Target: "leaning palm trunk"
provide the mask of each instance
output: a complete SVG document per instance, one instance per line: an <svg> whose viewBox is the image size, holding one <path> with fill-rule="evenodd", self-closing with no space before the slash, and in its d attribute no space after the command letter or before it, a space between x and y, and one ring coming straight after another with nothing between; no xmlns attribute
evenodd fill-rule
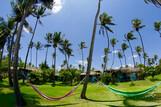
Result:
<svg viewBox="0 0 161 107"><path fill-rule="evenodd" d="M81 49L82 59L82 72L84 72L84 58L83 49Z"/></svg>
<svg viewBox="0 0 161 107"><path fill-rule="evenodd" d="M12 50L14 42L14 37L17 31L18 23L17 21L16 25L15 30L11 38L11 41L9 49L9 53L8 57L9 55L8 64L8 78L9 76L8 80L9 78L9 83L10 87L13 87L12 77L11 70L11 64Z"/></svg>
<svg viewBox="0 0 161 107"><path fill-rule="evenodd" d="M24 10L24 15L22 17L18 30L16 39L15 44L14 52L13 67L13 81L14 85L13 83L14 87L14 90L16 98L16 104L18 107L22 107L24 104L24 100L21 94L18 82L17 70L18 64L19 53L20 43L22 31L25 20L29 11L28 9L30 8L27 8L25 12Z"/></svg>
<svg viewBox="0 0 161 107"><path fill-rule="evenodd" d="M90 48L89 53L88 59L88 63L87 68L86 77L83 87L81 94L81 98L84 99L86 99L86 94L87 86L89 78L90 71L91 69L92 60L94 45L96 32L97 24L98 17L100 12L101 2L101 0L99 0L98 5L98 7L94 21L93 31L92 36Z"/></svg>
<svg viewBox="0 0 161 107"><path fill-rule="evenodd" d="M139 57L140 64L142 64L141 55L140 54L138 55Z"/></svg>
<svg viewBox="0 0 161 107"><path fill-rule="evenodd" d="M127 62L125 52L123 50L123 54L125 63L125 67L127 67Z"/></svg>
<svg viewBox="0 0 161 107"><path fill-rule="evenodd" d="M115 58L115 51L114 53L115 49L113 47L113 58L111 66L111 70L114 64Z"/></svg>
<svg viewBox="0 0 161 107"><path fill-rule="evenodd" d="M130 41L128 41L130 48L132 56L134 67L136 67L135 59L134 56L132 48Z"/></svg>
<svg viewBox="0 0 161 107"><path fill-rule="evenodd" d="M145 62L146 64L145 60L145 56L144 58L145 54L145 50L143 40L141 35L139 31L137 31L140 37L141 42L142 46L143 52L144 64L144 68L145 66Z"/></svg>
<svg viewBox="0 0 161 107"><path fill-rule="evenodd" d="M30 46L33 41L33 39L35 35L35 33L39 19L37 17L36 23L34 29L33 34L29 43L27 51L25 60L24 69L26 69L27 61L29 53L31 47Z"/></svg>

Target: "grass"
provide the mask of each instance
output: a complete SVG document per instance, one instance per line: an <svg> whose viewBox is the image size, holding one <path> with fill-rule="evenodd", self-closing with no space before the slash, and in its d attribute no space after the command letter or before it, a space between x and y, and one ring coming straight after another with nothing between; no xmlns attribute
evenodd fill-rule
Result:
<svg viewBox="0 0 161 107"><path fill-rule="evenodd" d="M125 98L112 93L102 86L97 83L93 84L89 84L87 92L88 100L84 100L80 99L80 94L82 87L82 86L79 87L72 96L66 98L58 101L48 101L40 97L31 87L26 84L21 84L21 82L20 81L21 91L25 99L27 102L27 107L37 107L65 107L63 106L70 107L119 107L138 107L142 106L147 107L161 107L161 89L160 91L161 86L160 86L149 95L146 96L141 98ZM130 86L130 82L126 82L116 84L118 85L113 85L111 86L124 91L135 91L142 90L151 86L158 82L159 78L161 78L161 76L157 76L155 81L150 81L150 77L146 80L136 81L134 81L135 86ZM5 107L14 107L15 103L15 98L12 89L8 87L8 83L7 80L2 81L4 82L0 82L0 106ZM71 89L72 89L72 86L63 86L57 85L53 88L51 84L48 83L43 85L39 85L38 88L46 94L50 96L61 96L67 92Z"/></svg>

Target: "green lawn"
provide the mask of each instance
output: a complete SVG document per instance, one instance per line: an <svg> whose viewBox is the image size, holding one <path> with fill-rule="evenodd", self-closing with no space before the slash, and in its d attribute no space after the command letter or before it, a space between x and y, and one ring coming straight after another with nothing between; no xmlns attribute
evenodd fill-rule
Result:
<svg viewBox="0 0 161 107"><path fill-rule="evenodd" d="M48 101L40 97L32 88L27 85L22 85L20 81L21 87L21 91L28 104L27 107L36 107L34 106L44 107L48 106L53 107L65 107L63 106L72 107L121 107L138 107L142 106L147 107L161 107L161 86L160 86L149 95L146 96L142 98L132 98L128 99L112 93L104 87L101 85L94 83L96 84L89 84L87 94L89 100L83 100L79 98L80 94L82 87L82 86L79 87L72 96L66 98L58 101ZM14 97L13 90L9 88L6 80L2 81L4 82L0 82L0 106L3 107L14 107L15 103L15 99ZM119 83L116 85L111 85L114 87L121 90L126 91L135 91L145 89L158 82L157 80L153 82L149 80L140 81L134 81L135 85L133 86L129 86L130 82ZM49 83L47 84L38 86L41 91L50 96L61 96L67 92L73 87L69 86L64 86L58 85L54 87L52 87ZM156 77L160 79L160 76ZM155 95L155 97L154 97L150 95Z"/></svg>

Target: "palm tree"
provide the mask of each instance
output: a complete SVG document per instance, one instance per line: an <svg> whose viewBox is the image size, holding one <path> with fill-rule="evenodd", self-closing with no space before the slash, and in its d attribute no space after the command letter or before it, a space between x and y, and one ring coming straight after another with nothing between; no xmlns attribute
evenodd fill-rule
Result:
<svg viewBox="0 0 161 107"><path fill-rule="evenodd" d="M155 6L160 7L161 5L161 0L143 0L147 3L153 3Z"/></svg>
<svg viewBox="0 0 161 107"><path fill-rule="evenodd" d="M118 57L121 65L121 69L122 67L122 63L121 59L123 58L122 52L120 50L117 54Z"/></svg>
<svg viewBox="0 0 161 107"><path fill-rule="evenodd" d="M112 19L113 17L108 15L108 14L104 12L105 13L103 13L99 16L100 24L101 22L100 27L99 33L103 35L104 36L106 32L107 42L107 48L109 48L110 42L110 41L109 37L108 32L114 33L113 32L109 26L112 25L112 26L115 25L112 21Z"/></svg>
<svg viewBox="0 0 161 107"><path fill-rule="evenodd" d="M139 57L140 64L142 64L141 56L142 50L143 49L139 46L137 46L136 45L135 50L137 53Z"/></svg>
<svg viewBox="0 0 161 107"><path fill-rule="evenodd" d="M110 41L111 45L113 49L113 53L112 51L113 55L113 61L112 59L111 69L113 67L115 59L115 53L116 55L115 50L116 52L115 47L115 46L118 41L117 42L116 38L112 38Z"/></svg>
<svg viewBox="0 0 161 107"><path fill-rule="evenodd" d="M86 76L85 83L84 81L82 92L81 93L81 97L82 99L86 99L86 93L89 77L90 72L91 68L92 60L94 45L96 32L97 25L97 21L99 16L101 4L101 1L103 0L99 0L98 2L98 6L96 14L94 21L93 30L92 36L91 43L89 50L88 62Z"/></svg>
<svg viewBox="0 0 161 107"><path fill-rule="evenodd" d="M154 26L155 32L156 30L159 34L161 38L161 31L160 33L161 27L161 21L158 21L154 22Z"/></svg>
<svg viewBox="0 0 161 107"><path fill-rule="evenodd" d="M133 19L135 20L132 20L132 25L136 32L139 34L142 46L143 53L143 57L144 59L145 50L142 36L140 32L140 29L146 26L144 24L143 26L141 20L137 19ZM144 60L144 67L145 65L145 58Z"/></svg>
<svg viewBox="0 0 161 107"><path fill-rule="evenodd" d="M64 62L65 62L67 69L69 69L68 61L69 57L67 53L69 52L70 54L70 51L73 51L69 49L71 49L71 45L73 45L68 41L70 40L65 39L65 41L64 39L60 45L62 46L59 48L62 53L63 55L64 53L65 58Z"/></svg>
<svg viewBox="0 0 161 107"><path fill-rule="evenodd" d="M123 43L122 42L121 47L125 61L125 67L127 67L127 61L126 57L125 52L127 49L128 48L130 47L125 43Z"/></svg>
<svg viewBox="0 0 161 107"><path fill-rule="evenodd" d="M70 58L70 57L75 55L73 55L73 51L71 47L68 47L66 51L67 57L67 65L69 65ZM69 66L68 69L72 68Z"/></svg>
<svg viewBox="0 0 161 107"><path fill-rule="evenodd" d="M14 88L16 99L16 105L19 107L23 106L23 98L20 91L18 82L17 71L18 64L19 52L19 46L22 34L22 30L25 23L25 19L30 15L30 10L32 10L32 6L33 8L35 4L40 3L51 9L53 6L53 2L54 4L53 0L35 0L31 1L25 0L17 0L15 1L19 6L20 9L21 7L21 11L22 15L18 29L16 38L15 43L14 53L13 66L13 78Z"/></svg>
<svg viewBox="0 0 161 107"><path fill-rule="evenodd" d="M137 39L136 38L133 34L132 32L128 32L126 36L125 34L124 36L129 45L131 51L133 62L135 68L136 66L136 65L133 51L132 46L130 41Z"/></svg>
<svg viewBox="0 0 161 107"><path fill-rule="evenodd" d="M27 62L28 57L30 49L30 46L33 41L33 39L35 35L36 29L39 21L40 25L42 22L41 23L40 18L46 16L46 14L44 14L46 9L44 6L37 6L33 8L32 16L36 17L36 21L34 29L32 33L32 37L31 37L27 51L25 61L24 70L26 68Z"/></svg>
<svg viewBox="0 0 161 107"><path fill-rule="evenodd" d="M80 51L81 49L82 62L82 67L81 65L82 71L83 73L84 71L84 67L85 69L84 62L84 51L83 53L84 48L87 48L86 44L84 44L86 43L82 41L79 45L78 44Z"/></svg>
<svg viewBox="0 0 161 107"><path fill-rule="evenodd" d="M61 32L55 32L53 36L52 40L54 51L53 55L54 59L54 64L53 69L54 67L53 76L53 84L55 84L55 79L56 65L56 60L57 52L58 44L59 46L62 42Z"/></svg>
<svg viewBox="0 0 161 107"><path fill-rule="evenodd" d="M157 65L158 55L155 54L153 58L154 58L155 64L156 65Z"/></svg>
<svg viewBox="0 0 161 107"><path fill-rule="evenodd" d="M41 41L40 43L39 41L35 43L36 55L36 68L37 66L38 56L38 52L42 47Z"/></svg>

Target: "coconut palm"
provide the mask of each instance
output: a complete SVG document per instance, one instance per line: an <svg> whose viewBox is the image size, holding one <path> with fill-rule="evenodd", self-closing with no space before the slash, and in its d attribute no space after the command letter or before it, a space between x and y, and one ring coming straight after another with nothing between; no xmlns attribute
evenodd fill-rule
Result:
<svg viewBox="0 0 161 107"><path fill-rule="evenodd" d="M111 67L112 68L114 64L116 51L115 48L115 46L118 41L117 42L116 38L112 38L110 41L113 51L112 54L113 52L113 58L112 62Z"/></svg>
<svg viewBox="0 0 161 107"><path fill-rule="evenodd" d="M133 34L132 32L128 32L126 36L125 34L124 36L129 45L131 51L133 62L135 68L136 65L134 55L131 43L131 41L136 39L136 38Z"/></svg>
<svg viewBox="0 0 161 107"><path fill-rule="evenodd" d="M97 22L99 15L100 11L101 3L102 0L99 0L98 2L98 6L94 21L93 29L91 43L89 50L88 62L86 76L85 83L84 81L83 88L81 94L81 98L84 99L86 99L86 93L89 77L89 76L91 68L93 53L94 46L96 31L97 26Z"/></svg>
<svg viewBox="0 0 161 107"><path fill-rule="evenodd" d="M33 8L32 15L32 16L36 17L36 21L33 32L32 31L32 36L30 40L26 55L24 68L26 68L27 61L30 49L30 46L33 41L33 39L35 35L36 29L39 21L40 25L42 23L40 19L42 17L46 16L45 12L46 8L43 6L36 6Z"/></svg>
<svg viewBox="0 0 161 107"><path fill-rule="evenodd" d="M109 48L110 42L109 36L108 33L109 32L113 33L112 29L110 28L111 24L112 26L115 25L112 21L112 19L113 17L108 15L108 14L104 12L105 13L103 13L99 16L100 24L100 28L99 33L103 35L103 36L106 35L107 39L107 48Z"/></svg>
<svg viewBox="0 0 161 107"><path fill-rule="evenodd" d="M125 43L123 43L122 42L121 47L125 61L125 65L127 68L127 61L125 53L125 51L128 50L126 49L130 47Z"/></svg>
<svg viewBox="0 0 161 107"><path fill-rule="evenodd" d="M56 60L57 52L58 44L59 46L62 42L61 32L55 32L52 39L52 43L54 50L53 56L54 58L54 64L53 69L54 67L53 76L53 83L55 83L55 79L56 65ZM49 35L50 35L50 34L49 33Z"/></svg>
<svg viewBox="0 0 161 107"><path fill-rule="evenodd" d="M78 45L80 50L81 50L82 62L82 67L81 65L82 70L81 68L82 72L84 72L84 67L85 69L84 62L84 52L83 51L86 47L87 49L86 43L82 41L80 41L82 42Z"/></svg>
<svg viewBox="0 0 161 107"><path fill-rule="evenodd" d="M123 58L123 55L121 51L120 50L117 54L118 57L120 62L121 67L122 69L122 63L121 59Z"/></svg>
<svg viewBox="0 0 161 107"><path fill-rule="evenodd" d="M160 33L161 29L161 21L158 21L154 22L154 26L155 32L156 30L159 34L161 38L161 31Z"/></svg>
<svg viewBox="0 0 161 107"><path fill-rule="evenodd" d="M72 44L69 42L69 40L66 39L62 41L64 42L61 43L61 47L59 48L62 53L63 55L64 53L65 58L64 62L66 65L67 69L69 69L68 61L69 57L67 53L70 53L71 49L70 51L71 47Z"/></svg>
<svg viewBox="0 0 161 107"><path fill-rule="evenodd" d="M137 53L139 57L140 64L142 64L141 56L142 50L143 49L139 46L137 46L136 45L135 50Z"/></svg>
<svg viewBox="0 0 161 107"><path fill-rule="evenodd" d="M133 19L135 20L132 20L132 25L135 30L139 35L141 42L143 53L143 57L144 59L145 50L142 36L140 32L140 29L146 26L144 24L143 26L141 20L137 19ZM144 60L144 67L145 65L145 58Z"/></svg>
<svg viewBox="0 0 161 107"><path fill-rule="evenodd" d="M38 56L38 52L42 47L42 46L41 42L37 41L39 42L36 42L34 46L36 50L36 68L37 66Z"/></svg>
<svg viewBox="0 0 161 107"><path fill-rule="evenodd" d="M160 7L161 5L161 0L143 0L147 3L151 3L158 7Z"/></svg>
<svg viewBox="0 0 161 107"><path fill-rule="evenodd" d="M154 61L155 61L155 65L157 65L158 57L159 56L155 54L153 57Z"/></svg>
<svg viewBox="0 0 161 107"><path fill-rule="evenodd" d="M22 34L22 30L25 23L25 19L30 15L32 14L30 14L31 12L29 11L33 9L31 8L35 6L33 5L40 3L38 4L42 4L48 8L50 8L50 10L53 6L53 2L54 4L53 0L31 0L33 1L29 0L16 0L17 1L15 1L17 5L18 3L20 10L21 8L21 13L22 15L18 29L17 34L15 41L14 55L13 64L13 75L14 89L16 97L16 105L19 107L23 106L23 100L19 87L17 75L18 60L19 56L19 46Z"/></svg>

